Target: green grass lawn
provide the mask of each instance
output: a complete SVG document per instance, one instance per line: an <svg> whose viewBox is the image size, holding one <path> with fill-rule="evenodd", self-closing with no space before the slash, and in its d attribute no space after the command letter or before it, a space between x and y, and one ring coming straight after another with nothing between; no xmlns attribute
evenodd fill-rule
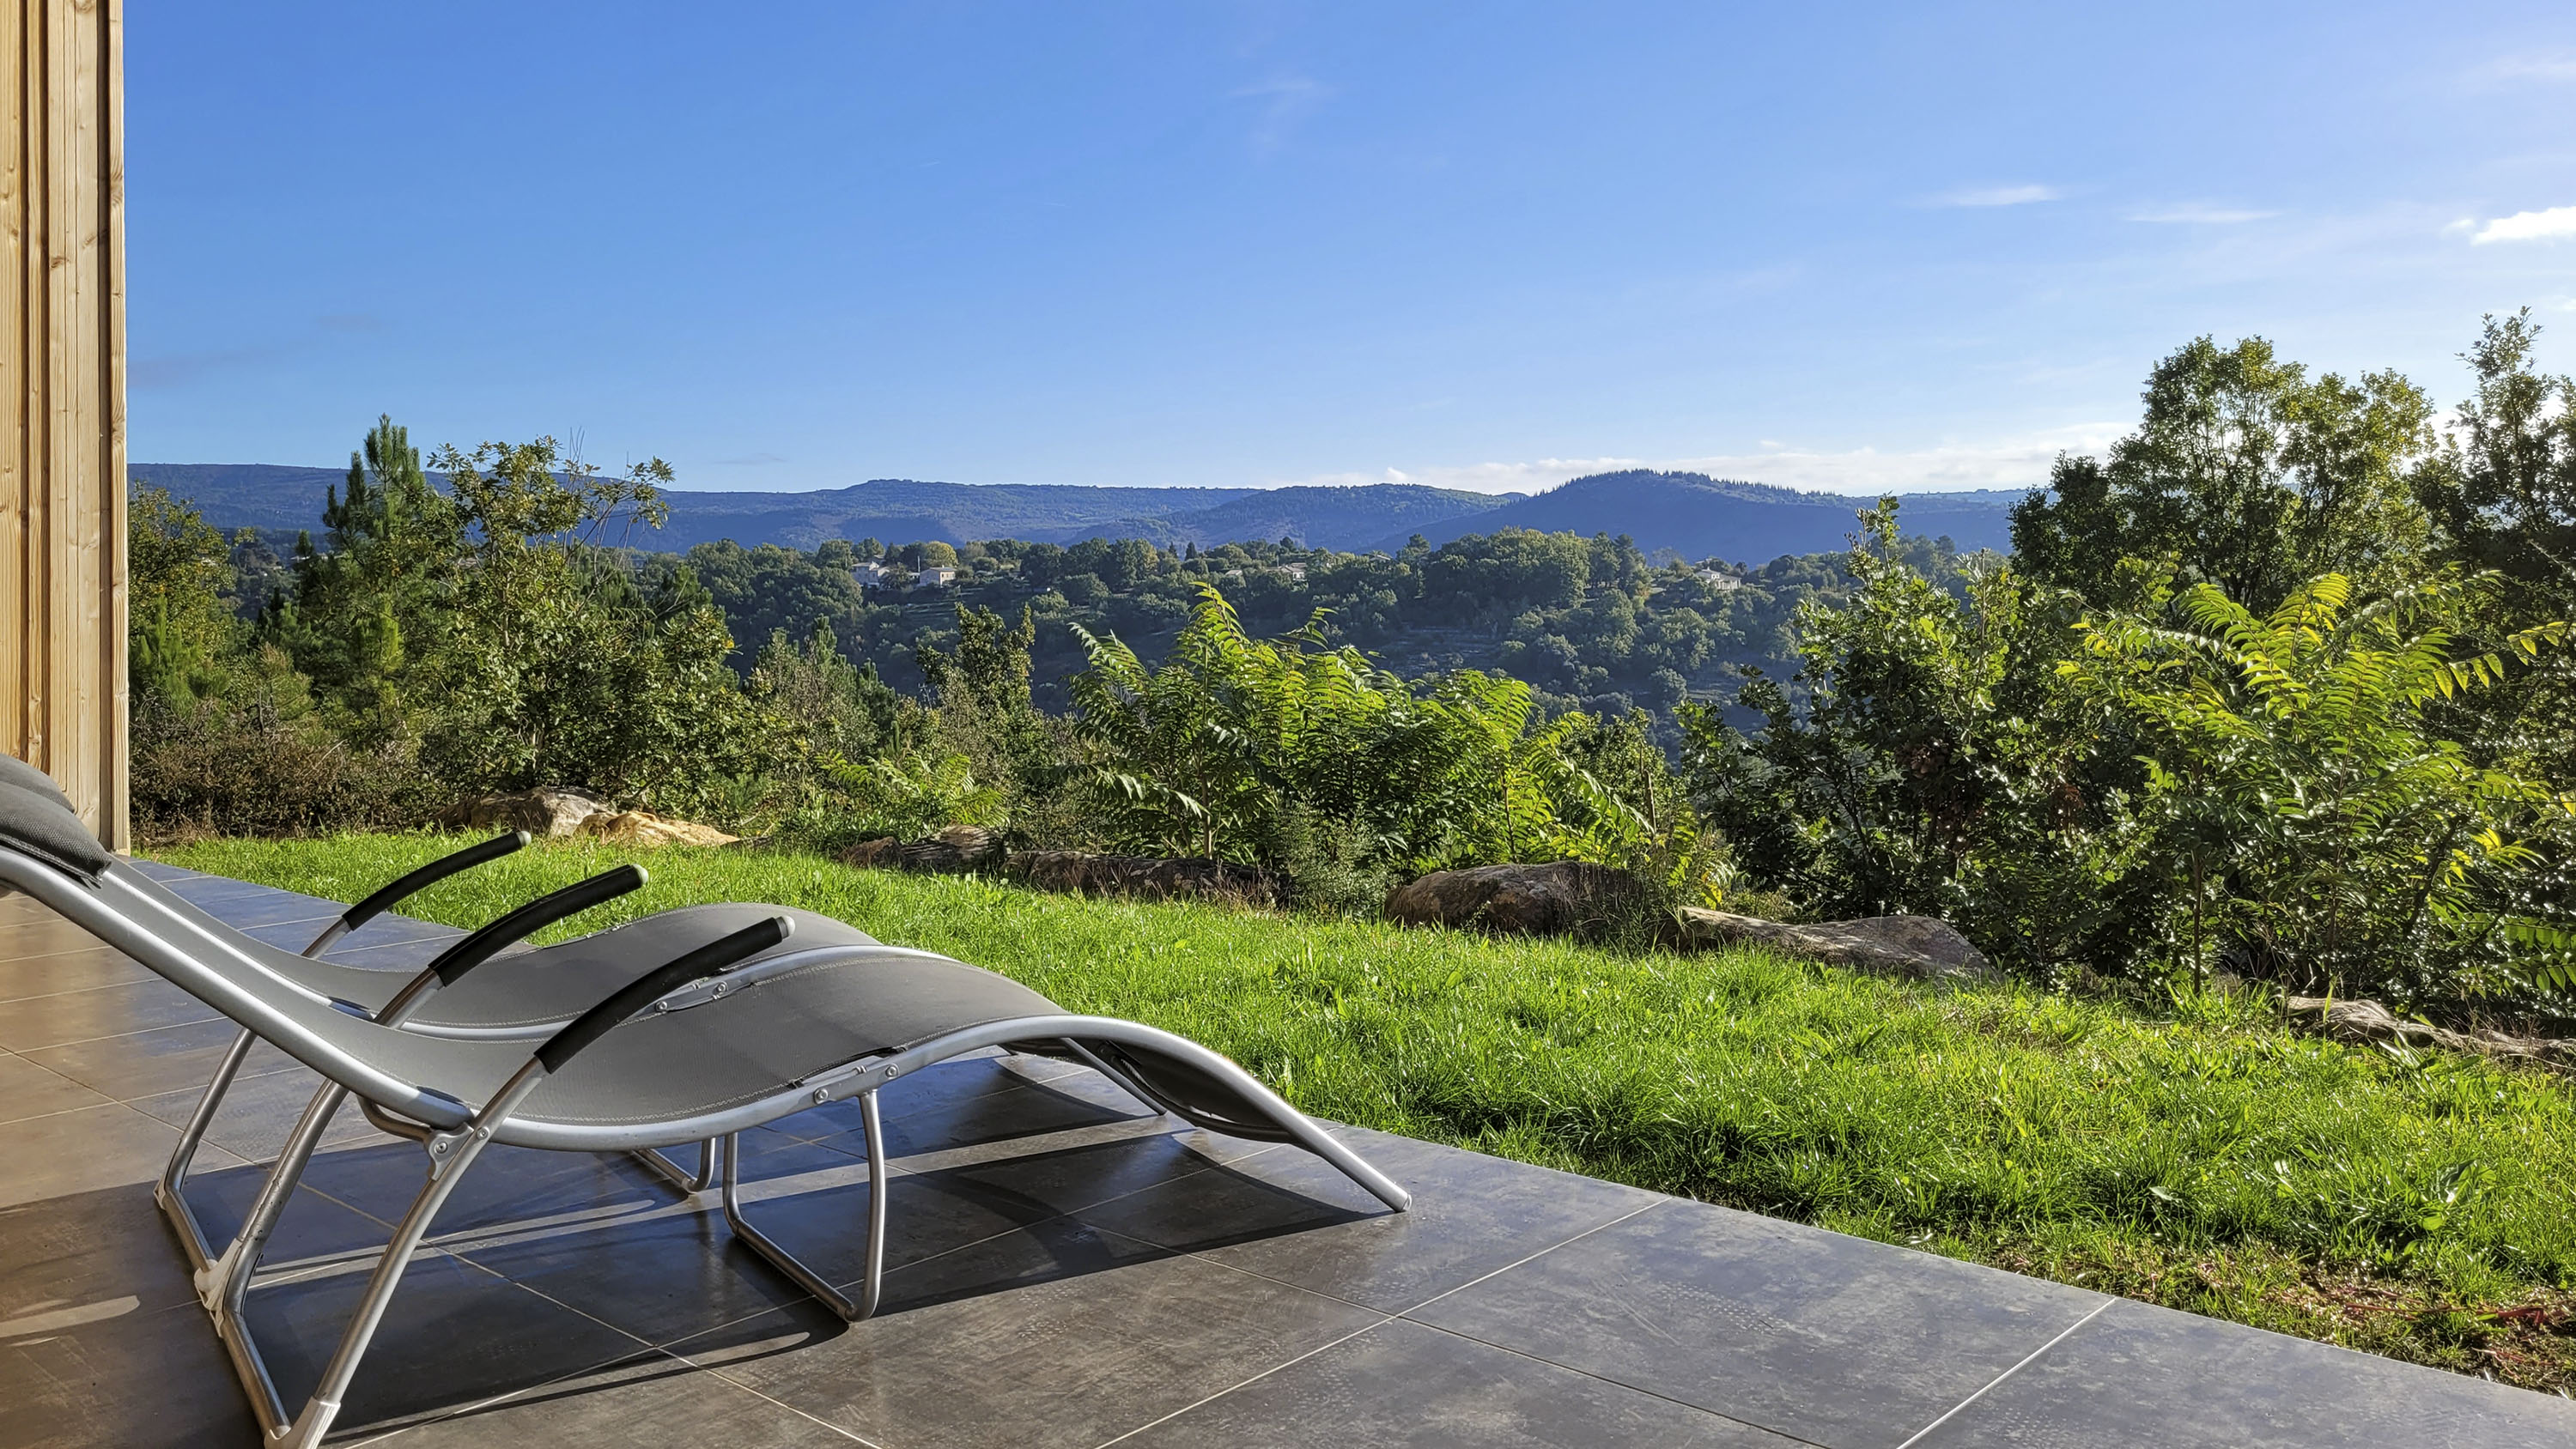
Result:
<svg viewBox="0 0 2576 1449"><path fill-rule="evenodd" d="M1206 1042L1318 1115L1709 1200L2287 1332L2545 1389L2576 1389L2575 1103L2564 1080L2450 1056L2340 1046L2287 1031L2260 1002L2222 995L2177 998L2149 1008L2015 988L1932 990L1745 951L1679 958L1195 906L1105 903L970 880L858 871L803 854L678 850L639 853L549 843L439 886L402 909L466 927L539 893L630 858L648 866L653 883L555 935L692 902L748 899L809 908L852 922L890 942L942 951L1018 978L1072 1010L1130 1017ZM214 841L159 853L172 863L348 901L467 838L377 835L306 841Z"/></svg>

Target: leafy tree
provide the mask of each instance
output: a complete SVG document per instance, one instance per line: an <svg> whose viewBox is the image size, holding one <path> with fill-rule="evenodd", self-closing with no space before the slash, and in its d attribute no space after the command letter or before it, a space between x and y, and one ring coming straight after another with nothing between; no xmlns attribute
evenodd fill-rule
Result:
<svg viewBox="0 0 2576 1449"><path fill-rule="evenodd" d="M711 596L684 568L663 577L647 598L600 545L613 528L660 522L671 468L656 458L613 480L561 455L552 438L443 451L436 463L447 474L465 544L432 658L439 708L424 738L423 755L443 777L469 789L508 789L546 783L578 783L665 809L686 809L750 765L755 721L724 662L733 644Z"/></svg>
<svg viewBox="0 0 2576 1449"><path fill-rule="evenodd" d="M382 415L351 459L345 486L326 495L324 543L302 539L296 552L292 600L278 601L263 617L263 637L285 649L300 669L370 737L381 738L400 732L403 722L402 683L408 673L407 637L416 640L434 630L461 544L458 510L430 484L404 428Z"/></svg>
<svg viewBox="0 0 2576 1449"><path fill-rule="evenodd" d="M2142 907L2120 884L2130 852L2125 786L2130 773L2114 722L2058 677L2056 662L2075 647L2079 600L1996 565L1969 571L1963 599L1902 559L1892 498L1871 512L1847 562L1858 588L1840 609L1810 602L1798 618L1799 700L1778 682L1756 674L1738 701L1762 715L1759 731L1741 734L1712 706L1684 707L1693 794L1704 819L1725 832L1744 871L1757 883L1826 918L1903 913L1948 916L2000 958L2027 968L2119 970L2141 951L2133 938Z"/></svg>
<svg viewBox="0 0 2576 1449"><path fill-rule="evenodd" d="M2475 393L2458 411L2458 425L2447 437L2440 467L2423 475L2423 501L2439 525L2450 552L2467 564L2541 590L2558 602L2576 593L2576 377L2544 375L2533 364L2539 331L2527 308L2507 318L2485 317L2479 340L2466 355L2475 375Z"/></svg>
<svg viewBox="0 0 2576 1449"><path fill-rule="evenodd" d="M2312 576L2334 569L2381 590L2410 575L2429 545L2429 520L2415 496L2414 472L2429 457L2433 441L2430 401L2394 371L2366 374L2354 383L2330 373L2313 378L2258 337L2223 348L2203 336L2161 361L2149 375L2140 429L2115 444L2107 461L2061 456L2047 491L2035 492L2014 511L2013 550L2017 566L2037 582L2078 590L2096 605L2129 603L2103 592L2117 582L2122 558L2170 562L2186 581L2207 581L2256 608L2267 608Z"/></svg>
<svg viewBox="0 0 2576 1449"><path fill-rule="evenodd" d="M2216 956L2290 986L2390 993L2409 1005L2509 986L2516 949L2546 923L2515 919L2516 879L2540 858L2521 835L2576 815L2576 801L2516 768L2479 764L2459 743L2434 736L2423 716L2436 702L2496 685L2511 659L2527 661L2566 641L2568 626L2556 621L2513 632L2495 652L2461 655L2456 648L2478 591L2443 575L2364 604L2347 578L2329 573L2297 589L2268 613L2256 614L2205 582L2180 596L2181 629L2116 617L2084 627L2085 651L2060 672L2143 722L2147 777L2138 816L2150 838L2137 869L2162 878L2180 905L2172 928L2196 970Z"/></svg>
<svg viewBox="0 0 2576 1449"><path fill-rule="evenodd" d="M139 489L129 502L128 572L129 670L136 701L191 702L218 693L223 682L219 662L231 651L238 627L225 596L235 586L229 548L222 534L191 507L157 486Z"/></svg>

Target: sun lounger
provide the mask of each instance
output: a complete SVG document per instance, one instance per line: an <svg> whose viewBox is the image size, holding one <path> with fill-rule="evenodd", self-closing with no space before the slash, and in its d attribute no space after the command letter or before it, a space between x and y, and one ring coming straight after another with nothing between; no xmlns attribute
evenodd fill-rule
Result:
<svg viewBox="0 0 2576 1449"><path fill-rule="evenodd" d="M512 832L440 858L381 888L331 921L300 955L263 947L260 960L280 976L343 1005L422 1034L474 1038L543 1038L650 968L776 913L793 921L797 958L818 960L837 947L876 945L866 932L816 913L740 904L711 904L680 908L512 957L507 970L475 973L472 968L547 926L643 884L639 869L614 870L504 914L448 947L422 972L375 969L329 961L322 953L402 900L450 876L513 853L529 841L525 832ZM239 1261L240 1239L222 1253L213 1249L185 1194L186 1176L217 1111L257 1038L246 1030L234 1040L191 1115L156 1190L156 1199L181 1236L203 1297L212 1302ZM719 1162L716 1143L700 1143L697 1168L686 1170L659 1151L643 1149L633 1155L686 1192L710 1187ZM157 882L136 874L136 888L163 895L165 909L186 903ZM404 1011L386 1012L407 991ZM447 990L428 990L441 979L455 981Z"/></svg>
<svg viewBox="0 0 2576 1449"><path fill-rule="evenodd" d="M784 966L796 919L775 911L644 972L532 1046L529 1038L431 1034L372 1019L375 1014L289 978L271 949L154 886L96 844L59 796L0 777L0 881L24 891L320 1074L330 1084L307 1111L263 1185L244 1230L245 1258L208 1309L272 1443L306 1449L322 1441L401 1277L443 1203L490 1144L602 1154L720 1141L726 1218L747 1244L848 1318L867 1317L880 1299L886 1224L885 1159L876 1091L935 1062L997 1046L1064 1055L1094 1066L1152 1106L1214 1131L1293 1144L1319 1155L1397 1211L1410 1204L1405 1191L1222 1056L1177 1036L1117 1018L1073 1015L1007 978L934 954L881 945L848 945ZM355 1095L372 1123L423 1145L426 1180L393 1234L310 1400L289 1417L240 1312L257 1259L343 1095ZM738 1196L738 1133L819 1105L858 1098L871 1176L863 1274L855 1299L842 1294L748 1224ZM520 957L472 963L381 1008L393 1017L482 966L508 971Z"/></svg>

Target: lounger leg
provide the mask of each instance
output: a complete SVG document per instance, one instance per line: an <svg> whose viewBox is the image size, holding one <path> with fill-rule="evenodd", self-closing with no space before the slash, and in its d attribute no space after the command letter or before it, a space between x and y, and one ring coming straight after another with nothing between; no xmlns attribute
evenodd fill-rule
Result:
<svg viewBox="0 0 2576 1449"><path fill-rule="evenodd" d="M270 1441L279 1449L318 1449L336 1417L348 1387L393 1294L435 1216L489 1140L488 1132L467 1133L444 1169L434 1169L375 1267L366 1293L322 1375L314 1395L291 1424L270 1432Z"/></svg>
<svg viewBox="0 0 2576 1449"><path fill-rule="evenodd" d="M273 1436L285 1429L285 1410L242 1313L249 1283L279 1220L331 1119L348 1094L336 1084L324 1086L308 1106L263 1185L243 1228L220 1258L196 1276L200 1295L266 1432Z"/></svg>
<svg viewBox="0 0 2576 1449"><path fill-rule="evenodd" d="M184 1183L194 1157L222 1100L255 1042L254 1035L246 1030L237 1036L190 1118L155 1190L157 1203L176 1229L189 1259L192 1272L202 1274L214 1259L213 1249L184 1194Z"/></svg>
<svg viewBox="0 0 2576 1449"><path fill-rule="evenodd" d="M888 1179L879 1105L874 1091L859 1095L870 1171L863 1277L859 1296L854 1302L745 1220L738 1192L739 1136L730 1134L723 1141L723 1206L728 1225L748 1246L845 1319L856 1323L872 1316L880 1303L888 1208Z"/></svg>
<svg viewBox="0 0 2576 1449"><path fill-rule="evenodd" d="M699 1144L701 1157L698 1169L693 1173L681 1167L661 1151L649 1148L637 1150L631 1154L648 1168L686 1193L693 1194L706 1190L715 1181L718 1171L718 1143L712 1139Z"/></svg>

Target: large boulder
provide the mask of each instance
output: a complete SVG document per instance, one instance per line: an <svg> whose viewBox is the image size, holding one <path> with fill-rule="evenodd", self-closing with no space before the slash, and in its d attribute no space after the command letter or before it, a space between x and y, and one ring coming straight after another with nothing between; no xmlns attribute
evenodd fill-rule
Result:
<svg viewBox="0 0 2576 1449"><path fill-rule="evenodd" d="M670 845L721 846L735 843L740 838L703 824L661 816L641 809L622 812L601 811L586 817L578 827L578 834L609 844L634 847L654 847Z"/></svg>
<svg viewBox="0 0 2576 1449"><path fill-rule="evenodd" d="M1475 927L1512 934L1598 934L1625 918L1634 919L1643 894L1632 878L1610 867L1584 862L1562 861L1544 864L1507 864L1434 872L1399 888L1387 902L1386 917L1403 924Z"/></svg>
<svg viewBox="0 0 2576 1449"><path fill-rule="evenodd" d="M448 830L518 829L538 838L564 838L575 834L590 816L614 810L608 799L581 787L551 786L510 793L470 797L458 801L439 813L434 823Z"/></svg>
<svg viewBox="0 0 2576 1449"><path fill-rule="evenodd" d="M929 837L901 842L890 837L866 841L845 850L839 858L845 864L862 867L900 869L922 873L963 873L1000 866L1008 853L1002 838L994 831L970 825L952 825Z"/></svg>
<svg viewBox="0 0 2576 1449"><path fill-rule="evenodd" d="M1949 923L1930 916L1888 916L1806 925L1795 925L1694 907L1681 910L1676 930L1683 950L1743 944L1757 945L1839 966L1913 978L1982 981L1998 978L1992 962Z"/></svg>
<svg viewBox="0 0 2576 1449"><path fill-rule="evenodd" d="M1280 895L1276 882L1256 867L1203 859L1168 859L1048 850L1014 853L1007 862L1010 876L1039 889L1154 900L1188 897L1262 906L1276 904Z"/></svg>

